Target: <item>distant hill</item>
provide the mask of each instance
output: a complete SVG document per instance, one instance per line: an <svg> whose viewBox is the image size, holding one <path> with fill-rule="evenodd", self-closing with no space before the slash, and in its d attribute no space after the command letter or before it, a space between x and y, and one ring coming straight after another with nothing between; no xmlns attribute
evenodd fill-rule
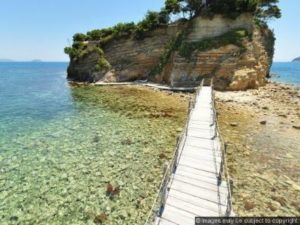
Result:
<svg viewBox="0 0 300 225"><path fill-rule="evenodd" d="M30 62L41 62L43 61L39 59L35 59Z"/></svg>
<svg viewBox="0 0 300 225"><path fill-rule="evenodd" d="M298 57L293 60L291 61L294 62L300 62L300 57Z"/></svg>
<svg viewBox="0 0 300 225"><path fill-rule="evenodd" d="M0 62L43 62L43 61L39 59L35 59L26 61L18 61L10 59L0 59Z"/></svg>

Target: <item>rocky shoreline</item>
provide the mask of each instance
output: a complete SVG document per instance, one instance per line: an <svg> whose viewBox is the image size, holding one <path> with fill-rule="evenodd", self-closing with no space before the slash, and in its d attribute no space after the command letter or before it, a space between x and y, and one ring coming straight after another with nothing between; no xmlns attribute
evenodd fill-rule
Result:
<svg viewBox="0 0 300 225"><path fill-rule="evenodd" d="M233 204L235 213L240 216L300 216L300 171L299 167L300 161L300 91L299 87L270 82L267 85L257 90L250 90L243 92L216 92L216 99L220 129L223 136L228 145L227 156L229 171L233 184Z"/></svg>

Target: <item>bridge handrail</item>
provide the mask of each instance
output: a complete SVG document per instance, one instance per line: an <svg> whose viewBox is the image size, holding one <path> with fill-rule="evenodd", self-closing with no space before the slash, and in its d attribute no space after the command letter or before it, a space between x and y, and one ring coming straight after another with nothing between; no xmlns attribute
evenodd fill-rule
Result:
<svg viewBox="0 0 300 225"><path fill-rule="evenodd" d="M185 142L187 135L188 129L187 129L190 119L192 110L195 106L198 96L204 84L204 80L203 78L200 85L196 90L195 98L189 102L188 117L183 131L177 140L175 151L172 158L171 162L170 162L165 170L162 181L159 188L159 191L155 199L145 223L145 225L148 225L151 220L151 223L155 222L155 219L158 213L159 217L160 216L163 210L164 205L166 198L167 200L168 192L168 184L171 178L171 175L175 172L178 162L179 157L185 144ZM154 209L159 209L157 210Z"/></svg>
<svg viewBox="0 0 300 225"><path fill-rule="evenodd" d="M220 134L221 134L218 123L217 118L217 114L215 104L215 100L214 102L215 97L215 93L213 87L213 78L211 81L212 91L213 89L212 99L214 116L215 130L215 135L219 138L221 145L222 158L221 162L221 166L220 171L218 177L218 181L219 185L221 184L223 176L222 175L224 174L225 179L227 183L227 187L228 193L226 209L226 216L230 216L230 215L232 211L232 202L231 185L229 179L229 174L227 165L227 161L226 154L227 146L223 138Z"/></svg>

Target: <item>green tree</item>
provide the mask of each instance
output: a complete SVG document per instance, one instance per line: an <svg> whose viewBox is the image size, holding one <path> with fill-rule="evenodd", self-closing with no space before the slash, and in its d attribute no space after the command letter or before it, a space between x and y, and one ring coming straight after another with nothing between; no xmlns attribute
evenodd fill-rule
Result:
<svg viewBox="0 0 300 225"><path fill-rule="evenodd" d="M277 3L280 1L276 0L257 0L257 5L256 16L264 21L274 18L280 18L281 16L281 11L277 5Z"/></svg>
<svg viewBox="0 0 300 225"><path fill-rule="evenodd" d="M86 35L82 33L77 33L73 35L73 41L76 42L82 42L86 40L87 39L87 35Z"/></svg>
<svg viewBox="0 0 300 225"><path fill-rule="evenodd" d="M131 35L131 34L134 30L135 29L135 25L132 21L131 23L119 23L113 27L113 33L114 37L123 37Z"/></svg>
<svg viewBox="0 0 300 225"><path fill-rule="evenodd" d="M169 14L173 13L171 14L177 14L181 12L181 0L166 0L165 3L165 9Z"/></svg>
<svg viewBox="0 0 300 225"><path fill-rule="evenodd" d="M100 40L102 36L102 30L98 29L97 29L95 30L94 30L87 32L87 35L90 40Z"/></svg>
<svg viewBox="0 0 300 225"><path fill-rule="evenodd" d="M170 19L170 15L168 11L164 8L163 7L159 13L159 17L158 19L160 24L161 24L165 25L169 23Z"/></svg>
<svg viewBox="0 0 300 225"><path fill-rule="evenodd" d="M150 29L157 27L159 24L159 13L154 11L148 11L145 17L146 26Z"/></svg>
<svg viewBox="0 0 300 225"><path fill-rule="evenodd" d="M192 18L200 14L201 10L203 7L202 0L184 0L182 1L183 3L182 10L184 13L188 13L190 18Z"/></svg>

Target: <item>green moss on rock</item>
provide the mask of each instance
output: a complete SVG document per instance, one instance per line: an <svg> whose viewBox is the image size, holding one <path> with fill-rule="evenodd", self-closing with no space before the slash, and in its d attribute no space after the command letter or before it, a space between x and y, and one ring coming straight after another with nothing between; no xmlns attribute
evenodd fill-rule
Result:
<svg viewBox="0 0 300 225"><path fill-rule="evenodd" d="M242 29L238 29L238 30L231 31L217 37L204 39L196 42L183 42L181 46L179 48L179 54L183 57L190 59L192 55L193 52L197 50L202 51L209 50L215 48L217 48L231 44L235 45L241 48L241 51L245 51L245 46L243 45L243 41L245 38L249 38L249 36L247 30Z"/></svg>

